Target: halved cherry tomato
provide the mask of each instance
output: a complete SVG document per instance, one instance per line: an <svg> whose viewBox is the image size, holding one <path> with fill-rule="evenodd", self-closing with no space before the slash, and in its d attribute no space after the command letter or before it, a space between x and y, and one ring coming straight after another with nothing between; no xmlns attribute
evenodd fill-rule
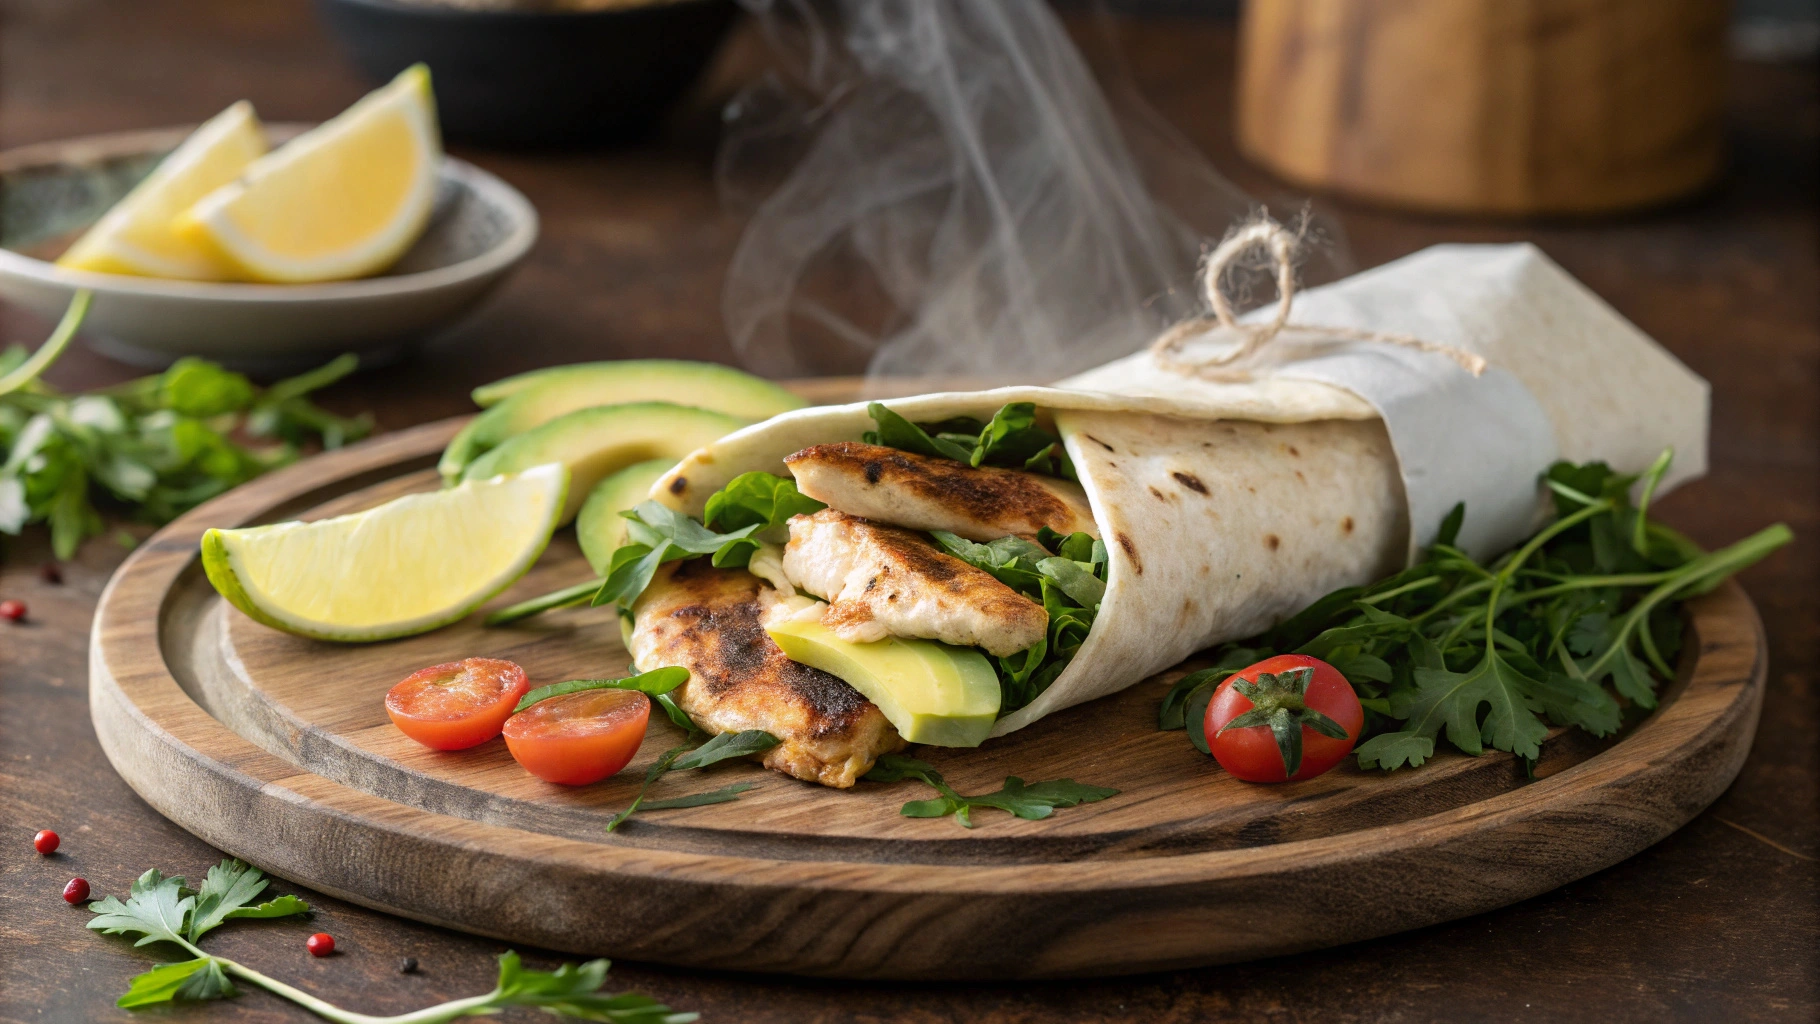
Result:
<svg viewBox="0 0 1820 1024"><path fill-rule="evenodd" d="M627 766L643 739L650 714L650 698L638 691L608 688L576 692L540 701L509 719L504 726L505 741L514 758L531 773L547 781L565 785L586 785L610 776Z"/></svg>
<svg viewBox="0 0 1820 1024"><path fill-rule="evenodd" d="M421 669L391 688L385 698L386 711L394 724L410 738L434 749L447 751L467 749L497 737L518 701L530 687L524 668L510 661L480 658L467 659Z"/></svg>
<svg viewBox="0 0 1820 1024"><path fill-rule="evenodd" d="M1348 680L1330 664L1306 655L1279 655L1251 665L1219 684L1206 709L1205 732L1212 754L1229 773L1245 781L1270 783L1313 778L1332 768L1352 750L1363 726L1363 710ZM1257 710L1256 723L1234 721ZM1291 774L1285 767L1298 756L1300 762ZM1344 732L1344 737L1328 735L1334 725ZM1324 718L1325 722L1309 714L1311 710Z"/></svg>

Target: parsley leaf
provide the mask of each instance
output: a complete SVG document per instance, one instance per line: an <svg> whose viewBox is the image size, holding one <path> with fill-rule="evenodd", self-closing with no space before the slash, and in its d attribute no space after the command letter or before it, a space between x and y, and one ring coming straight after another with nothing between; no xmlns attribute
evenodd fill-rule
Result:
<svg viewBox="0 0 1820 1024"><path fill-rule="evenodd" d="M1049 817L1054 810L1103 800L1119 794L1119 790L1082 784L1066 779L1027 784L1017 776L1008 777L999 792L964 797L951 788L932 765L903 755L888 754L879 758L872 770L862 777L866 781L885 783L916 779L938 790L938 798L905 803L900 811L903 816L921 818L953 816L963 827L974 828L970 813L976 808L996 808L1027 820L1038 820Z"/></svg>
<svg viewBox="0 0 1820 1024"><path fill-rule="evenodd" d="M165 877L157 869L149 869L132 884L126 902L110 896L91 904L90 909L96 916L87 923L88 928L108 934L141 934L134 946L141 946L160 941L184 944L189 914L195 902L195 896L184 894L183 876Z"/></svg>
<svg viewBox="0 0 1820 1024"><path fill-rule="evenodd" d="M298 457L300 446L315 441L330 449L370 432L371 418L339 418L311 404L305 395L352 372L357 360L347 355L324 367L261 391L243 376L201 359L183 358L164 372L85 395L65 396L42 382L40 375L63 352L87 308L88 293L80 291L51 339L29 358L16 349L0 359L0 532L17 534L30 522L48 525L56 558L69 559L84 540L106 531L98 504L118 508L158 525L206 500ZM241 443L246 438L276 442L257 446Z"/></svg>
<svg viewBox="0 0 1820 1024"><path fill-rule="evenodd" d="M516 952L509 951L500 957L499 978L486 1006L528 1006L541 1008L554 1015L621 1024L688 1024L698 1019L698 1013L676 1013L646 996L634 994L608 995L598 991L605 983L609 962L599 958L579 965L565 963L555 972L546 972L524 969Z"/></svg>
<svg viewBox="0 0 1820 1024"><path fill-rule="evenodd" d="M115 1002L117 1006L130 1009L167 1002L177 999L200 1000L231 997L238 994L226 976L217 958L206 956L191 960L161 965L131 978L128 991Z"/></svg>
<svg viewBox="0 0 1820 1024"><path fill-rule="evenodd" d="M209 931L228 920L250 918L274 918L291 916L308 912L308 905L292 894L252 906L253 901L269 884L259 870L237 860L230 859L210 868L200 889L196 895L187 932L188 939L194 943Z"/></svg>
<svg viewBox="0 0 1820 1024"><path fill-rule="evenodd" d="M345 1011L235 961L205 953L194 943L223 921L241 918L272 918L307 912L308 906L290 894L255 906L251 903L268 885L261 871L236 860L226 860L209 871L200 890L189 893L181 876L166 877L155 869L146 871L133 885L126 902L111 896L91 904L90 929L110 934L140 934L139 947L153 942L170 942L195 955L193 959L159 965L134 977L116 1005L130 1010L180 1000L198 1001L232 997L239 994L230 977L256 985L338 1024L383 1024L387 1021L440 1024L475 1015L489 1015L509 1006L537 1007L557 1016L622 1024L691 1024L700 1015L676 1012L640 993L602 993L610 963L604 960L562 965L552 973L525 969L515 951L502 954L495 988L482 996L459 999L397 1017L378 1018Z"/></svg>

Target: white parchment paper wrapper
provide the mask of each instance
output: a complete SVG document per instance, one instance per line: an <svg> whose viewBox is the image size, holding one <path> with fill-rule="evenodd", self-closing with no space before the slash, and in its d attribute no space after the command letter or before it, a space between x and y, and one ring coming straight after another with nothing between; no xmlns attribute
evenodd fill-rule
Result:
<svg viewBox="0 0 1820 1024"><path fill-rule="evenodd" d="M1603 459L1621 472L1641 472L1668 446L1676 452L1664 489L1705 474L1709 385L1532 245L1440 245L1320 288L1296 294L1292 322L1400 333L1482 355L1490 368L1477 379L1446 358L1375 342L1322 340L1321 331L1288 329L1261 352L1264 362L1249 367L1261 388L1288 381L1323 384L1348 391L1368 402L1388 426L1409 502L1412 553L1429 543L1447 510L1464 500L1468 512L1460 543L1477 555L1494 554L1530 532L1538 507L1537 477L1557 457L1579 462ZM1178 399L1185 385L1181 373L1157 364L1146 351L1077 376L1057 386ZM1186 358L1232 344L1217 331L1189 343ZM1281 412L1316 403L1310 394L1294 393L1280 403ZM1244 319L1266 319L1268 308Z"/></svg>

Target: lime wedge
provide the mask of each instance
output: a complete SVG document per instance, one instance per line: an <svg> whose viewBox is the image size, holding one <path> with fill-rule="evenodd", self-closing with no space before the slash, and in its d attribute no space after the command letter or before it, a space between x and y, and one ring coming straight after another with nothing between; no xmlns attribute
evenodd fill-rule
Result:
<svg viewBox="0 0 1820 1024"><path fill-rule="evenodd" d="M203 565L212 584L226 600L259 622L301 636L343 642L375 641L421 633L459 620L522 576L545 549L564 507L568 474L561 465L547 464L517 474L478 479L438 492L408 495L363 512L312 522L292 522L235 530L209 529L201 543Z"/></svg>

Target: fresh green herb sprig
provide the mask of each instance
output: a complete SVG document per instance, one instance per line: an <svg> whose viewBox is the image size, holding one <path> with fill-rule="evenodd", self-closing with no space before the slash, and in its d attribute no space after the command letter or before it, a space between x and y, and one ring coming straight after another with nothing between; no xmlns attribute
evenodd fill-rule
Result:
<svg viewBox="0 0 1820 1024"><path fill-rule="evenodd" d="M1119 790L1082 784L1066 779L1027 784L1017 776L1008 777L999 792L966 797L955 791L934 767L919 760L896 753L881 756L863 780L888 784L913 778L937 790L939 797L905 803L899 811L903 816L917 818L953 816L962 827L973 828L972 810L993 807L1028 821L1048 818L1055 809L1100 801L1119 794Z"/></svg>
<svg viewBox="0 0 1820 1024"><path fill-rule="evenodd" d="M744 568L760 545L760 535L779 529L795 515L816 511L826 506L797 492L795 481L761 472L742 474L710 498L705 513L709 526L651 500L620 514L628 520L627 539L612 555L606 577L591 602L596 606L613 602L627 609L648 586L662 563L707 555L715 567ZM723 532L716 532L723 525L730 527Z"/></svg>
<svg viewBox="0 0 1820 1024"><path fill-rule="evenodd" d="M993 659L1002 690L1000 717L1027 705L1053 683L1070 663L1089 634L1103 598L1108 561L1104 544L1083 531L1065 536L1044 527L1036 542L1008 536L984 545L938 530L931 535L950 554L986 572L1044 606L1050 621L1045 638L1024 651Z"/></svg>
<svg viewBox="0 0 1820 1024"><path fill-rule="evenodd" d="M1159 713L1160 728L1188 728L1197 748L1207 749L1198 725L1217 683L1257 660L1280 653L1301 653L1328 660L1352 682L1368 712L1366 739L1357 749L1360 766L1389 769L1426 762L1442 732L1457 750L1478 756L1487 746L1536 761L1550 722L1606 737L1619 729L1629 708L1653 709L1659 682L1670 679L1682 639L1678 602L1708 591L1793 539L1787 526L1775 525L1711 554L1647 515L1649 503L1670 465L1667 451L1641 477L1618 474L1602 463L1554 465L1544 479L1553 494L1555 519L1514 550L1486 564L1454 546L1466 510L1456 505L1421 562L1372 586L1337 590L1265 634L1215 648L1215 666L1185 676L1167 693ZM1640 497L1634 505L1629 496L1640 480Z"/></svg>
<svg viewBox="0 0 1820 1024"><path fill-rule="evenodd" d="M1060 437L1038 426L1034 403L1010 403L1000 408L988 422L965 416L919 426L876 401L867 408L877 428L861 436L864 442L933 457L949 458L976 467L987 465L1028 470L1071 480L1079 479Z"/></svg>
<svg viewBox="0 0 1820 1024"><path fill-rule="evenodd" d="M778 539L778 531L795 515L812 513L827 506L798 492L794 481L763 472L748 472L736 478L709 498L704 511L705 526L656 502L647 502L619 514L630 521L626 542L613 552L607 576L535 597L489 614L483 622L488 626L504 625L552 610L584 604L598 605L616 603L626 610L648 586L662 563L708 555L716 567L745 567L763 539Z"/></svg>
<svg viewBox="0 0 1820 1024"><path fill-rule="evenodd" d="M635 799L626 809L616 814L607 824L606 831L614 832L638 811L692 807L734 801L742 793L755 787L750 783L737 783L718 790L658 801L648 801L646 797L653 784L671 771L701 769L726 760L748 756L769 750L781 742L777 737L763 730L748 730L736 733L721 733L698 747L680 746L667 751L650 767Z"/></svg>
<svg viewBox="0 0 1820 1024"><path fill-rule="evenodd" d="M206 500L298 457L299 446L315 439L330 449L369 433L371 420L336 417L308 402L306 395L353 372L358 360L348 354L319 369L261 390L241 375L201 359L183 358L162 373L83 395L63 395L44 383L40 376L67 347L88 307L87 292L79 293L50 340L29 358L19 346L0 354L0 506L0 533L17 534L29 523L48 523L56 558L70 559L83 540L106 530L95 500L118 506L142 520L160 524ZM241 444L237 435L276 442L257 447Z"/></svg>
<svg viewBox="0 0 1820 1024"><path fill-rule="evenodd" d="M139 1009L179 1000L198 1001L236 996L235 979L263 988L337 1024L439 1024L468 1016L489 1015L511 1006L537 1007L557 1016L619 1024L690 1024L699 1014L678 1013L644 995L602 993L610 963L605 960L563 965L555 972L525 970L514 951L502 954L496 987L490 992L396 1016L378 1017L347 1011L232 960L204 952L197 944L205 934L229 920L286 918L310 912L307 903L290 894L257 904L253 902L269 884L259 870L231 858L210 869L199 889L189 890L182 876L165 876L153 868L133 883L126 901L110 896L90 904L89 928L106 934L140 935L135 947L167 942L193 955L193 959L160 965L133 978L117 1006Z"/></svg>

